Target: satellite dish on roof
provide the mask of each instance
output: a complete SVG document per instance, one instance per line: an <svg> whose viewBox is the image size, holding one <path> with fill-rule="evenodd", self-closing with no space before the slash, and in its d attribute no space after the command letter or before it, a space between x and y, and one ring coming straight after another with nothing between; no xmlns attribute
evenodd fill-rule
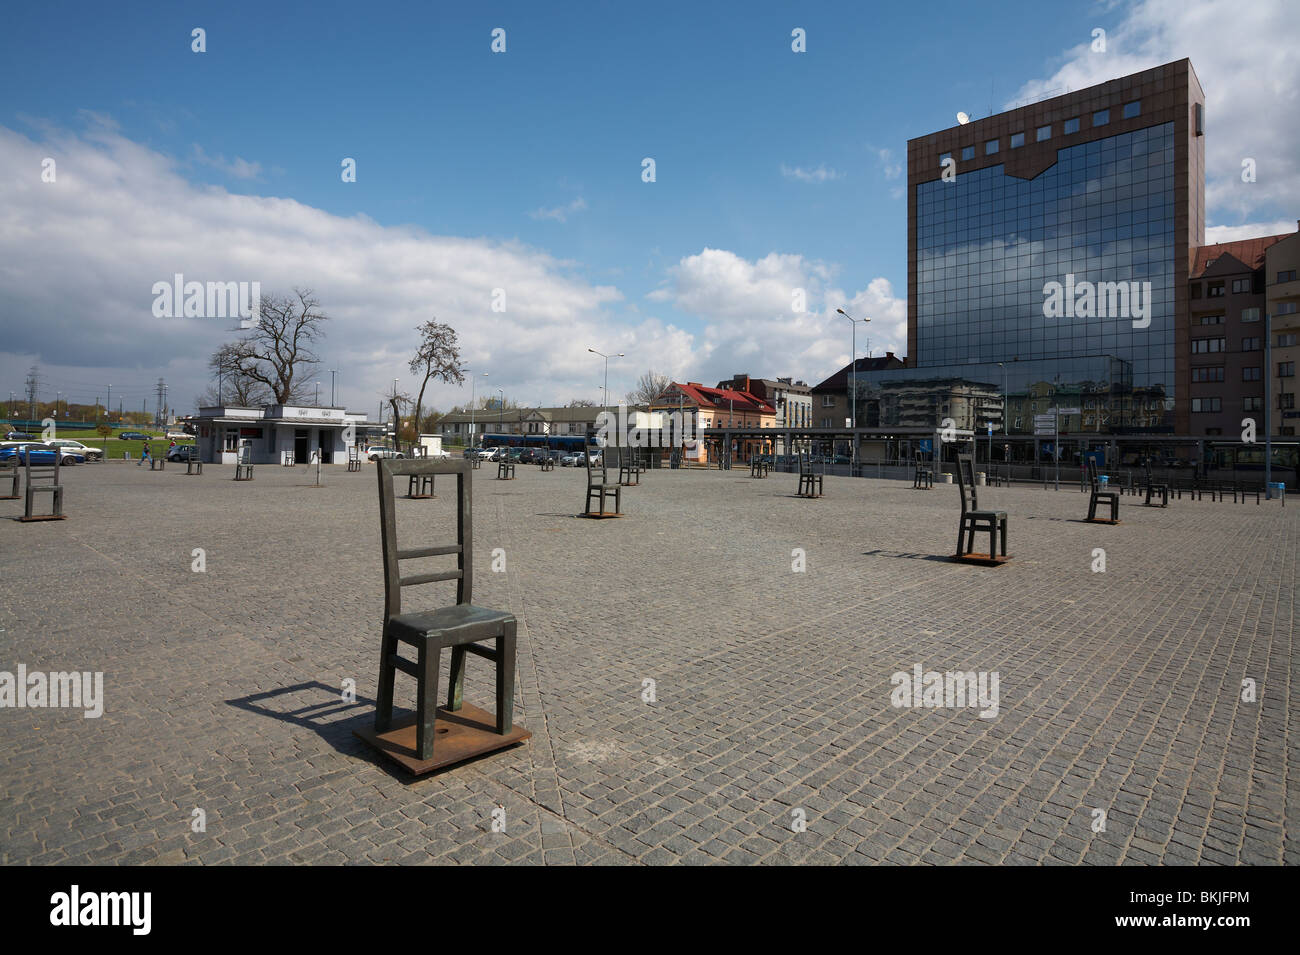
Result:
<svg viewBox="0 0 1300 955"><path fill-rule="evenodd" d="M967 124L971 120L968 114L960 110L957 114L957 119L959 124L963 125Z"/></svg>

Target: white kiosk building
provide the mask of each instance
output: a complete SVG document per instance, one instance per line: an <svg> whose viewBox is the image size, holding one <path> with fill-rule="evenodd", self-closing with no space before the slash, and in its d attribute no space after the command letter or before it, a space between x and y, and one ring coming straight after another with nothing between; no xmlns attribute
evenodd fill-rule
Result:
<svg viewBox="0 0 1300 955"><path fill-rule="evenodd" d="M193 422L197 430L197 443L201 460L207 463L236 464L239 446L246 443L250 449L253 464L279 464L283 450L293 451L295 463L308 464L319 450L321 463L346 462L347 448L361 440L366 422L364 413L347 412L344 408L288 405L272 405L259 408L224 406L202 407Z"/></svg>

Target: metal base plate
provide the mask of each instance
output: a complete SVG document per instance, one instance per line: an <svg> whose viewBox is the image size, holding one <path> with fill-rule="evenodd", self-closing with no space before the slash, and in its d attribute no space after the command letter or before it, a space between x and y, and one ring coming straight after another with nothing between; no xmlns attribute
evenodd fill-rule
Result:
<svg viewBox="0 0 1300 955"><path fill-rule="evenodd" d="M603 512L587 512L577 515L578 517L596 519L619 518L625 516L620 513Z"/></svg>
<svg viewBox="0 0 1300 955"><path fill-rule="evenodd" d="M1083 522L1088 523L1112 525L1117 525L1121 523L1121 521L1117 520L1098 518L1094 518L1090 519L1084 519Z"/></svg>
<svg viewBox="0 0 1300 955"><path fill-rule="evenodd" d="M420 775L531 739L531 733L517 723L505 736L495 732L496 721L494 715L465 702L461 710L452 712L440 706L437 713L432 759L420 760L417 755L415 713L395 720L392 729L378 734L372 726L354 731L355 736L367 743L414 775Z"/></svg>
<svg viewBox="0 0 1300 955"><path fill-rule="evenodd" d="M411 495L406 495L406 499L417 500L436 499L436 495L430 494L413 494Z"/></svg>
<svg viewBox="0 0 1300 955"><path fill-rule="evenodd" d="M63 520L67 519L67 514L52 515L34 515L30 517L23 516L16 519L21 522L37 522L44 521Z"/></svg>
<svg viewBox="0 0 1300 955"><path fill-rule="evenodd" d="M988 553L973 552L963 555L954 555L948 559L955 562L966 563L988 566L998 566L1012 559L1011 555L1003 556L994 556Z"/></svg>

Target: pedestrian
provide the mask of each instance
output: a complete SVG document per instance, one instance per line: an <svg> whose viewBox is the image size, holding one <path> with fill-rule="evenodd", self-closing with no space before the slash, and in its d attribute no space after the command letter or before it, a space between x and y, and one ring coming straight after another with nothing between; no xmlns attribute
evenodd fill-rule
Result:
<svg viewBox="0 0 1300 955"><path fill-rule="evenodd" d="M151 463L152 468L151 444L148 440L143 443L141 458L137 463L138 468L147 460Z"/></svg>

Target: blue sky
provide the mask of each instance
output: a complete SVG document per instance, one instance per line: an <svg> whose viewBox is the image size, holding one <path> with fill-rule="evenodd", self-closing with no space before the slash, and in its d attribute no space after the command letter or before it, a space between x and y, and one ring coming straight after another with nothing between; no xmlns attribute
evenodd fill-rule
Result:
<svg viewBox="0 0 1300 955"><path fill-rule="evenodd" d="M491 257L505 248L544 273L515 329L431 287L426 301L374 306L386 314L437 314L460 329L472 363L494 367L510 396L535 402L594 396L582 356L588 344L626 350L630 358L610 375L622 389L648 367L703 381L741 371L819 380L848 358L847 339L828 316L839 303L872 310L874 347L904 348L898 312L906 292L905 141L951 125L959 108L979 117L1067 78L1081 84L1190 54L1208 93L1223 79L1179 42L1172 6L1152 0L1136 4L950 4L636 4L62 3L11 6L0 46L0 131L11 131L11 148L92 156L117 165L103 186L160 209L148 186L166 172L191 188L177 197L179 235L158 223L140 226L142 248L174 242L176 253L156 258L144 278L217 261L216 250L197 252L206 230L191 208L208 186L222 195L292 199L296 216L318 209L326 224L303 222L296 238L341 244L332 227L366 216L385 234L419 233L466 242L485 257L484 282L493 286ZM134 334L94 330L83 353L50 347L26 327L45 299L11 271L0 273L0 303L10 351L0 354L0 392L17 387L32 361L71 392L114 374L144 382L171 375L184 396L197 392L212 336L160 334L143 350ZM395 334L390 348L365 331L365 304L310 273L301 253L269 269L263 286L285 291L301 272L348 325L322 351L326 367L348 364L346 399L363 407L414 345ZM1282 221L1297 214L1290 194L1260 191L1246 204L1222 197L1209 220L1220 226ZM801 275L816 287L809 306L820 322L785 330L778 305ZM1108 30L1116 47L1108 64L1079 51L1097 26ZM550 313L544 303L552 279L577 297ZM341 158L357 159L357 183L340 182ZM206 29L207 53L190 51L192 28ZM641 182L642 158L655 158L657 182ZM547 345L509 346L544 327ZM495 27L506 29L506 53L489 51ZM807 53L790 50L795 27L806 30ZM269 247L242 256L263 263L277 254ZM80 282L97 267L69 261ZM745 308L764 321L745 332Z"/></svg>

